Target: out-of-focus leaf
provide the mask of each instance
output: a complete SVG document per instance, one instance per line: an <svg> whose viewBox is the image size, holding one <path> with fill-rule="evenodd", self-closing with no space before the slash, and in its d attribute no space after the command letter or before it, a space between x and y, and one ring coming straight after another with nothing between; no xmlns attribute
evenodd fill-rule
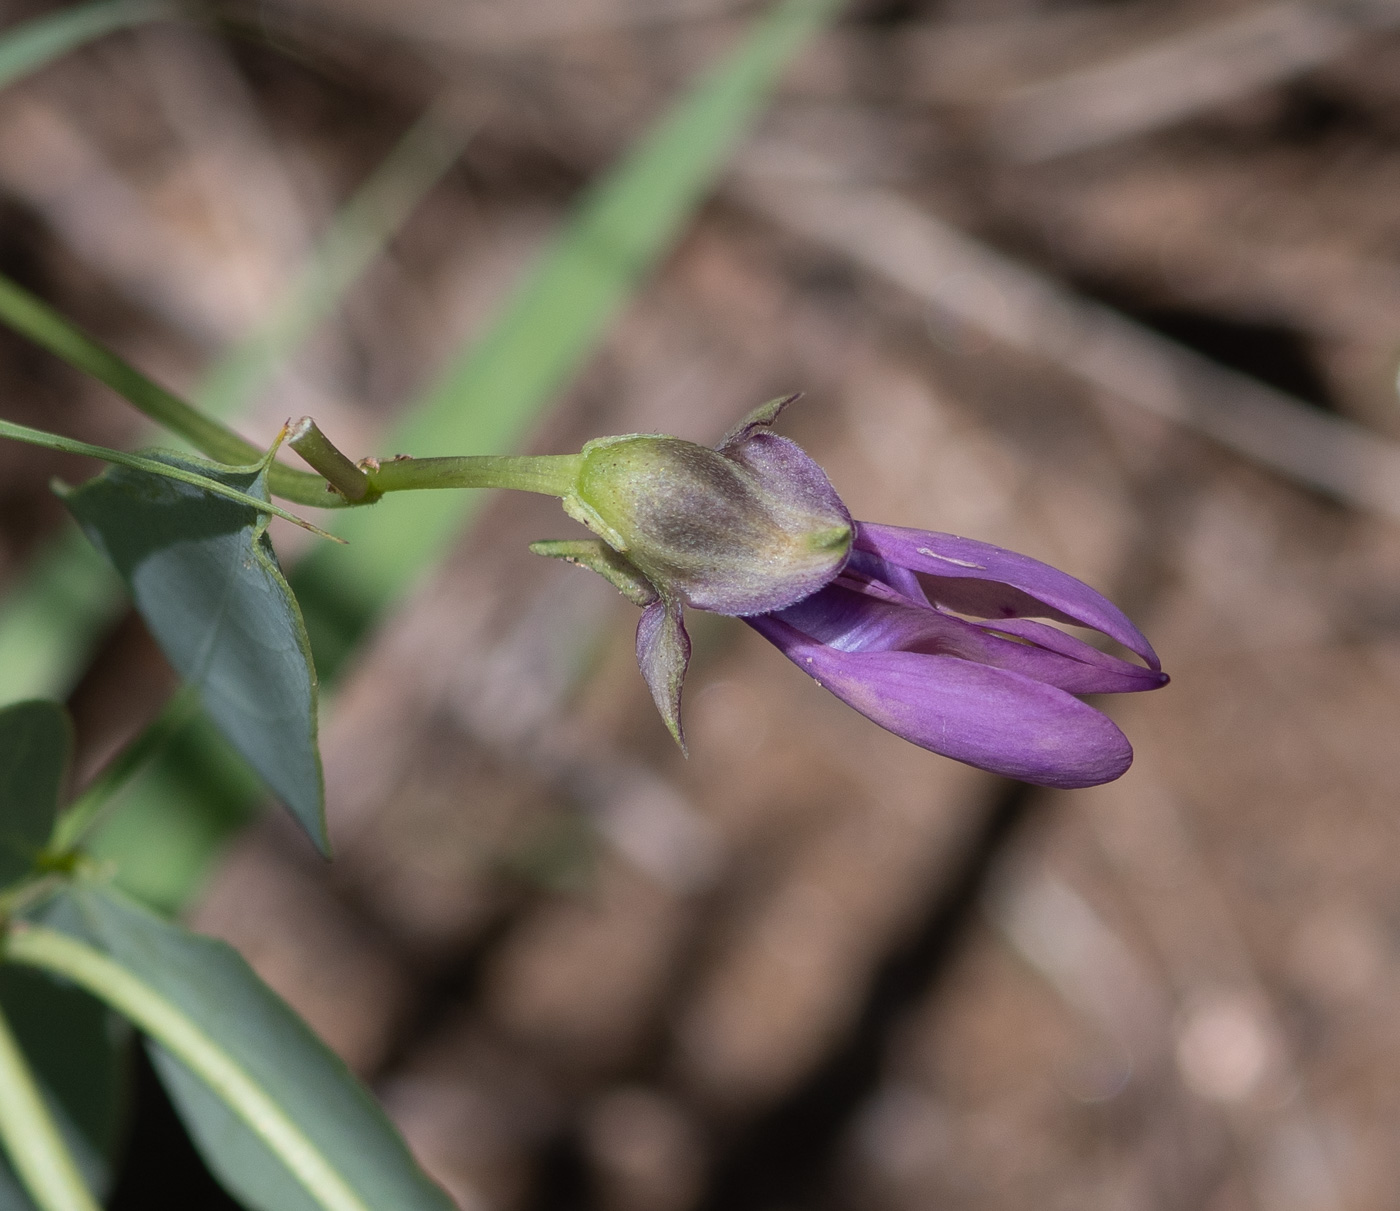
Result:
<svg viewBox="0 0 1400 1211"><path fill-rule="evenodd" d="M89 994L30 970L8 965L0 968L0 1004L39 1080L65 1140L91 1190L103 1198L113 1179L113 1163L129 1093L128 1051L130 1032L123 1020ZM0 1157L0 1209L6 1208L6 1187L26 1199L20 1206L30 1206L13 1176Z"/></svg>
<svg viewBox="0 0 1400 1211"><path fill-rule="evenodd" d="M66 503L90 537L121 573L147 626L182 679L199 687L203 705L216 726L287 806L323 851L328 848L324 816L322 771L317 746L317 685L302 617L266 535L266 515L182 483L117 466L66 494ZM265 468L234 470L191 458L166 454L158 456L262 499L266 495Z"/></svg>
<svg viewBox="0 0 1400 1211"><path fill-rule="evenodd" d="M64 699L76 683L95 643L125 608L120 581L110 566L79 532L71 526L33 561L0 604L0 705L46 695Z"/></svg>
<svg viewBox="0 0 1400 1211"><path fill-rule="evenodd" d="M60 893L81 915L81 932L49 920L66 934L94 945L123 970L123 988L71 955L65 957L21 934L10 944L13 959L67 975L105 998L146 1033L158 1072L210 1168L239 1200L259 1211L452 1211L449 1198L421 1172L385 1114L344 1065L226 944L192 934L103 889L80 887Z"/></svg>
<svg viewBox="0 0 1400 1211"><path fill-rule="evenodd" d="M66 774L72 747L72 731L66 714L60 705L46 701L21 702L0 711L0 888L23 877L32 869L36 857L48 842L56 814L59 794Z"/></svg>
<svg viewBox="0 0 1400 1211"><path fill-rule="evenodd" d="M172 15L171 5L144 0L104 0L59 11L0 31L0 88L5 86L85 43L115 30Z"/></svg>
<svg viewBox="0 0 1400 1211"><path fill-rule="evenodd" d="M34 1205L22 1188L6 1160L0 1157L0 1211L36 1211Z"/></svg>
<svg viewBox="0 0 1400 1211"><path fill-rule="evenodd" d="M132 782L119 809L108 814L83 848L95 859L115 866L115 885L147 905L174 915L186 904L192 888L201 884L232 837L255 818L264 796L260 780L203 715L173 738L162 757Z"/></svg>

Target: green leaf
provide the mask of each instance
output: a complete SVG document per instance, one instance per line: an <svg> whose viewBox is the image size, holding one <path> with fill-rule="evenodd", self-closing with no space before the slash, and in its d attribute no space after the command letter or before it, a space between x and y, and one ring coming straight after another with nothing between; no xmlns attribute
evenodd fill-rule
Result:
<svg viewBox="0 0 1400 1211"><path fill-rule="evenodd" d="M34 1203L27 1196L7 1161L0 1160L0 1211L35 1211Z"/></svg>
<svg viewBox="0 0 1400 1211"><path fill-rule="evenodd" d="M21 879L31 871L36 857L47 843L54 824L59 797L72 751L72 730L63 707L49 701L29 701L0 710L0 888Z"/></svg>
<svg viewBox="0 0 1400 1211"><path fill-rule="evenodd" d="M148 628L182 679L199 687L204 707L217 727L292 812L324 853L327 849L322 773L317 745L316 680L302 618L266 534L266 516L247 506L212 496L188 484L116 466L66 495L66 503L92 540L121 573ZM265 469L229 469L190 457L162 454L155 457L262 499L266 494Z"/></svg>
<svg viewBox="0 0 1400 1211"><path fill-rule="evenodd" d="M212 370L198 398L206 411L230 416L316 326L334 310L456 156L464 137L444 127L443 116L435 109L418 121L335 217L306 265L257 331L225 353ZM103 630L120 611L120 594L107 566L77 535L50 544L0 604L0 703L46 694L66 696ZM0 275L0 320L72 365L98 378L146 413L215 458L234 463L255 461L258 451L216 420L194 409L87 336L29 292ZM56 31L102 31L101 21L137 20L132 14L156 11L156 6L118 1L61 13L33 24L51 24ZM302 503L339 505L339 499L328 500L317 476L278 464L271 471L271 488L286 490ZM17 65L24 57L0 43L0 65L8 52ZM29 26L12 31L17 39Z"/></svg>
<svg viewBox="0 0 1400 1211"><path fill-rule="evenodd" d="M35 1072L65 1141L89 1187L100 1197L106 1194L114 1176L114 1160L129 1094L129 1030L121 1019L89 994L32 971L8 965L0 968L0 1005ZM15 1184L13 1173L0 1171L0 1209L7 1207L6 1188Z"/></svg>
<svg viewBox="0 0 1400 1211"><path fill-rule="evenodd" d="M9 958L61 974L108 1001L148 1036L162 1078L206 1161L236 1198L258 1211L453 1211L449 1198L416 1166L404 1143L375 1101L344 1065L226 944L192 934L102 889L79 887L60 894L78 910L96 949L80 945L81 933L35 928L16 931L9 944Z"/></svg>
<svg viewBox="0 0 1400 1211"><path fill-rule="evenodd" d="M0 1012L0 1140L7 1166L0 1166L1 1178L18 1177L18 1182L0 1181L0 1194L10 1206L36 1206L45 1211L100 1211L67 1141L70 1133L58 1120L52 1098L48 1096L5 1015Z"/></svg>
<svg viewBox="0 0 1400 1211"><path fill-rule="evenodd" d="M0 88L5 86L89 41L118 29L173 15L170 5L136 0L104 0L104 2L84 5L44 16L0 32Z"/></svg>

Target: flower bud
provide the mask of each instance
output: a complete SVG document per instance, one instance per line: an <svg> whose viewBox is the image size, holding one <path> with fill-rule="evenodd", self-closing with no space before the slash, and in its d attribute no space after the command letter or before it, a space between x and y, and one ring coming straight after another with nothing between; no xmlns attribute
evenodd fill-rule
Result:
<svg viewBox="0 0 1400 1211"><path fill-rule="evenodd" d="M669 436L627 435L588 442L574 491L563 507L634 565L664 596L701 609L733 615L750 615L786 607L816 591L835 578L849 555L852 531L850 516L821 469L797 445L768 431L770 416L754 417L716 450Z"/></svg>

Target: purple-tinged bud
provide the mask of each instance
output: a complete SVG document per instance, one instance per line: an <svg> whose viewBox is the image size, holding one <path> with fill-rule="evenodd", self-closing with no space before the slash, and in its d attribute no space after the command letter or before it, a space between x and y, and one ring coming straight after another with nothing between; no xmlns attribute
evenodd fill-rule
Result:
<svg viewBox="0 0 1400 1211"><path fill-rule="evenodd" d="M531 550L591 568L643 609L636 636L637 661L664 721L682 749L681 692L692 648L684 624L685 605L742 617L820 684L888 731L936 753L1037 784L1066 788L1096 785L1120 776L1132 760L1131 746L1116 725L1075 695L1157 689L1168 680L1142 632L1102 595L1062 571L987 543L936 532L853 522L820 467L797 446L769 430L790 397L764 404L713 450L672 437L628 434L586 444L563 507L601 539L535 543ZM1109 654L1037 618L1096 630L1141 657L1141 664Z"/></svg>
<svg viewBox="0 0 1400 1211"><path fill-rule="evenodd" d="M781 403L776 401L749 419L716 450L666 435L627 435L588 442L574 492L564 500L565 511L586 525L646 577L662 597L722 614L751 615L791 606L831 582L848 559L853 531L850 516L819 466L795 444L768 431Z"/></svg>

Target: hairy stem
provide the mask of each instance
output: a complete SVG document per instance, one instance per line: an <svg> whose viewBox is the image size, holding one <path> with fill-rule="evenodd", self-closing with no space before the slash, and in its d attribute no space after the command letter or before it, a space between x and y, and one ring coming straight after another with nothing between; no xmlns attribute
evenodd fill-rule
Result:
<svg viewBox="0 0 1400 1211"><path fill-rule="evenodd" d="M481 455L460 457L406 458L383 462L368 472L371 488L380 492L425 489L464 488L501 488L527 491L563 497L573 490L582 462L582 455L524 456Z"/></svg>

